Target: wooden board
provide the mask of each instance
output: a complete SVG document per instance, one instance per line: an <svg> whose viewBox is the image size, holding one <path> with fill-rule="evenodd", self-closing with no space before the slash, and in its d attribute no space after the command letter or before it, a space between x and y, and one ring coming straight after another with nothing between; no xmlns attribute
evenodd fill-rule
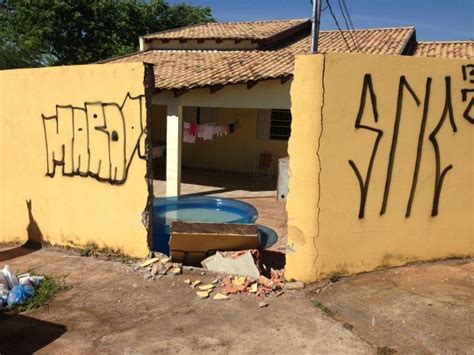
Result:
<svg viewBox="0 0 474 355"><path fill-rule="evenodd" d="M170 245L170 254L174 262L179 262L188 265L200 266L200 262L217 251L231 251L253 249L258 248L257 226L249 224L221 224L199 223L173 222L171 226Z"/></svg>

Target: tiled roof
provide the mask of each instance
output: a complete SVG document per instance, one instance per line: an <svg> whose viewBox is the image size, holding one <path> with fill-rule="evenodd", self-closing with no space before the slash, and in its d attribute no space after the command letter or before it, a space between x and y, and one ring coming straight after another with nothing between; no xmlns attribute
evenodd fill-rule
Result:
<svg viewBox="0 0 474 355"><path fill-rule="evenodd" d="M347 31L331 31L321 31L319 38L319 52L357 52L369 54L390 55L401 55L409 39L416 30L412 27L402 27L400 28L370 29L359 29L351 32ZM310 46L310 37L308 36L286 47L285 50L297 53L305 53L309 52Z"/></svg>
<svg viewBox="0 0 474 355"><path fill-rule="evenodd" d="M414 56L423 57L435 57L439 58L462 59L474 59L474 41L452 41L450 42L418 42L415 46L413 54Z"/></svg>
<svg viewBox="0 0 474 355"><path fill-rule="evenodd" d="M151 34L144 36L145 39L163 39L167 40L174 39L228 39L241 40L245 39L254 40L263 40L296 26L310 22L306 19L295 19L291 20L258 21L250 22L224 22L208 23L197 25Z"/></svg>
<svg viewBox="0 0 474 355"><path fill-rule="evenodd" d="M155 84L156 88L167 90L187 88L185 89L217 85L233 84L284 77L292 74L293 66L293 54L281 54L276 51L259 51L255 50L243 51L207 51L175 50L151 50L149 51L118 59L113 62L129 62L142 61L154 64Z"/></svg>
<svg viewBox="0 0 474 355"><path fill-rule="evenodd" d="M130 62L141 61L155 64L155 87L164 90L183 89L188 89L207 86L233 84L285 77L293 74L294 55L299 54L309 53L310 43L310 37L308 36L286 47L270 50L238 50L228 51L206 50L151 50L111 60L111 62ZM357 30L353 33L361 53L396 55L401 54L407 41L414 32L414 28L393 28L389 29L379 29ZM346 52L348 49L339 31L321 31L319 52ZM349 33L345 32L347 38ZM355 51L352 44L352 51Z"/></svg>

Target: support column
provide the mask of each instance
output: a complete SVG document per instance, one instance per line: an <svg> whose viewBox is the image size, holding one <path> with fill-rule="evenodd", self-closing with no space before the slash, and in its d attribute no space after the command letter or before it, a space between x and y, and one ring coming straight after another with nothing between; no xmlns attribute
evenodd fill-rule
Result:
<svg viewBox="0 0 474 355"><path fill-rule="evenodd" d="M179 100L175 99L167 105L167 138L166 161L166 197L178 196L180 195L181 173L182 139L182 129L183 125L182 118L182 106L179 105Z"/></svg>

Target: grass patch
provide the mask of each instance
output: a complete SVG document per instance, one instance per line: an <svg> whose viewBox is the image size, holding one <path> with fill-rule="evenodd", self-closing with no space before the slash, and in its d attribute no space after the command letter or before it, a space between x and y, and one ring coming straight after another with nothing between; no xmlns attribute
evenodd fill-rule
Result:
<svg viewBox="0 0 474 355"><path fill-rule="evenodd" d="M56 279L49 275L45 275L45 279L43 281L35 290L35 295L26 302L20 305L11 308L10 312L14 313L18 313L27 311L39 308L46 308L51 301L58 292L65 291L71 288L71 287L67 285L63 279Z"/></svg>
<svg viewBox="0 0 474 355"><path fill-rule="evenodd" d="M336 313L328 307L326 306L318 300L317 299L313 299L312 302L314 307L315 307L319 309L326 315L330 317L336 316L335 315Z"/></svg>

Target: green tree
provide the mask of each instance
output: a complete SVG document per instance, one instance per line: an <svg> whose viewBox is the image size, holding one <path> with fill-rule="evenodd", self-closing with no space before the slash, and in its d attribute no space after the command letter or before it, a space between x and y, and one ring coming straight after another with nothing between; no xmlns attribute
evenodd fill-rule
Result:
<svg viewBox="0 0 474 355"><path fill-rule="evenodd" d="M90 63L135 51L138 45L138 36L151 33L199 23L214 21L210 7L193 6L183 3L172 5L165 0L154 0L150 1L140 0L0 0L0 69Z"/></svg>

